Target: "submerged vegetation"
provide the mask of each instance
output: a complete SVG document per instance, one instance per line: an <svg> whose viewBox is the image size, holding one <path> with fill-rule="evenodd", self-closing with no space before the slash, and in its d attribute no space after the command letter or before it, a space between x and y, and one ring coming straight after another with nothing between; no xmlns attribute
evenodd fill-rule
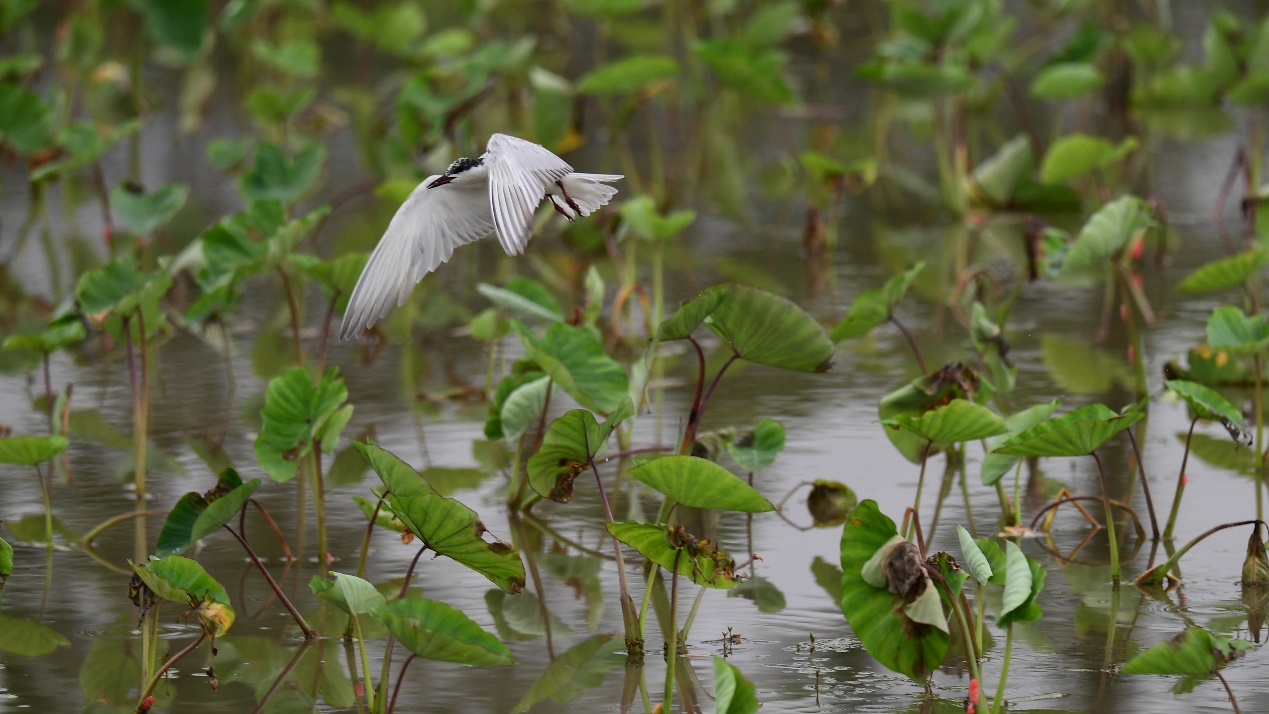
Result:
<svg viewBox="0 0 1269 714"><path fill-rule="evenodd" d="M1269 599L1266 500L1264 269L1269 262L1264 159L1269 80L1269 21L1257 3L1199 8L1170 2L528 0L0 1L0 201L0 386L8 406L0 420L0 694L32 707L61 711L74 685L43 663L74 661L86 710L180 711L179 700L222 701L226 711L594 710L755 712L762 703L808 696L849 708L880 691L843 673L892 671L914 707L999 713L1054 695L1080 698L1069 708L1114 710L1127 690L1141 709L1172 701L1132 675L1176 675L1179 696L1265 697L1262 683L1224 675L1257 657ZM526 259L470 248L352 345L331 334L387 218L424 176L479 148L491 132L510 132L624 178L613 204L574 224L540 210ZM1161 155L1197 141L1225 141L1199 220L1165 201L1153 170ZM1230 529L1248 537L1244 557L1192 564ZM1051 652L1069 658L1082 690L1053 692ZM1187 430L1163 437L1148 427L1184 409ZM1201 505L1182 501L1192 475L1214 484ZM508 668L506 677L471 676L453 664ZM436 457L474 459L478 467L439 466ZM795 572L821 588L798 593ZM805 617L765 621L785 608Z"/></svg>

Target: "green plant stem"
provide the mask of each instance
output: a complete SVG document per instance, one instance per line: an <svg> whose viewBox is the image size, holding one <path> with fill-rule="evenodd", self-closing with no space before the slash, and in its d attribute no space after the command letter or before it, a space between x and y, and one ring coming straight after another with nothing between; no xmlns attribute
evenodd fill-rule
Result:
<svg viewBox="0 0 1269 714"><path fill-rule="evenodd" d="M177 653L166 662L151 676L150 680L139 696L135 713L140 714L144 711L142 704L146 698L150 696L164 675L175 663L195 649L207 637L206 632L202 631L196 639Z"/></svg>
<svg viewBox="0 0 1269 714"><path fill-rule="evenodd" d="M1263 511L1262 496L1264 472L1263 435L1263 412L1262 373L1260 356L1258 353L1253 356L1255 387L1253 395L1255 416L1255 474L1254 479L1256 510L1256 520L1263 520Z"/></svg>
<svg viewBox="0 0 1269 714"><path fill-rule="evenodd" d="M982 584L976 581L976 607L975 650L980 653L983 651L983 642L985 603Z"/></svg>
<svg viewBox="0 0 1269 714"><path fill-rule="evenodd" d="M304 634L305 638L312 638L317 636L287 597L281 588L258 558L248 543L239 533L229 526L222 526L233 535L245 549L249 557L259 570L284 606L299 626Z"/></svg>
<svg viewBox="0 0 1269 714"><path fill-rule="evenodd" d="M321 442L315 438L311 443L313 469L312 474L314 486L314 497L318 531L319 557L320 564L318 572L325 573L329 561L329 555L327 538L323 475L321 459Z"/></svg>
<svg viewBox="0 0 1269 714"><path fill-rule="evenodd" d="M1166 542L1171 540L1175 523L1177 518L1186 480L1186 470L1192 437L1198 419L1197 415L1192 421L1187 434L1182 463L1178 476L1175 494L1168 521L1163 534L1163 538Z"/></svg>
<svg viewBox="0 0 1269 714"><path fill-rule="evenodd" d="M147 516L158 515L164 515L168 512L159 508L155 510L141 511L132 511L115 516L108 519L97 525L86 534L80 538L79 544L83 547L91 547L94 540L102 532L116 524L126 520Z"/></svg>
<svg viewBox="0 0 1269 714"><path fill-rule="evenodd" d="M293 353L294 365L298 366L303 364L303 356L300 333L299 311L296 298L288 275L282 266L278 264L277 271L281 278L288 305L292 330Z"/></svg>
<svg viewBox="0 0 1269 714"><path fill-rule="evenodd" d="M1023 464L1023 460L1019 459L1015 469L1014 493L1013 506L1010 510L1009 517L1013 524L1018 524L1021 519L1021 472Z"/></svg>
<svg viewBox="0 0 1269 714"><path fill-rule="evenodd" d="M670 635L667 642L667 651L666 656L667 668L665 680L662 707L662 711L667 712L671 711L675 668L677 662L678 646L677 614L678 566L682 553L682 549L676 551L671 583L670 620Z"/></svg>
<svg viewBox="0 0 1269 714"><path fill-rule="evenodd" d="M509 497L508 504L514 506L518 511L524 507L520 500L523 495L525 481L522 481L522 460L525 435L523 433L516 443L516 447L512 461L512 471L508 493Z"/></svg>
<svg viewBox="0 0 1269 714"><path fill-rule="evenodd" d="M653 565L649 570L646 580L643 599L640 606L639 619L640 629L639 634L640 640L646 642L647 611L651 598L652 588L654 587L659 576L659 568Z"/></svg>
<svg viewBox="0 0 1269 714"><path fill-rule="evenodd" d="M681 439L677 453L679 455L690 455L695 438L695 431L692 425L694 421L698 419L698 412L701 407L701 401L703 393L705 378L705 358L702 348L696 340L689 336L688 341L694 349L697 357L697 377L691 411L689 415L688 424Z"/></svg>
<svg viewBox="0 0 1269 714"><path fill-rule="evenodd" d="M1007 634L1004 659L1002 665L1002 669L995 696L992 706L992 714L999 714L1003 703L1005 689L1008 670L1010 665L1013 634L1011 624L1007 629Z"/></svg>
<svg viewBox="0 0 1269 714"><path fill-rule="evenodd" d="M1109 496L1105 473L1100 459L1095 450L1090 453L1096 463L1104 502L1106 525L1108 535L1110 551L1111 573L1112 579L1115 584L1120 583L1121 575L1117 541L1112 508Z"/></svg>
<svg viewBox="0 0 1269 714"><path fill-rule="evenodd" d="M1220 524L1212 527L1192 539L1173 553L1169 559L1164 563L1149 570L1139 576L1136 582L1142 582L1145 577L1154 573L1160 581L1178 564L1181 558L1193 547L1203 540L1221 530L1248 525L1254 525L1258 527L1264 523L1258 519Z"/></svg>
<svg viewBox="0 0 1269 714"><path fill-rule="evenodd" d="M932 447L932 441L927 441L922 460L917 491L914 502L913 509L913 514L919 514L919 510L923 488L924 480L930 451ZM906 523L905 527L904 538L909 539L911 538L913 526L915 525L915 516L914 519Z"/></svg>
<svg viewBox="0 0 1269 714"><path fill-rule="evenodd" d="M386 696L386 688L391 680L389 676L395 643L395 636L390 633L382 661L380 680L378 686L384 690L380 697ZM423 544L412 560L403 579L402 586L398 594L398 599L405 598L416 567L422 555L428 550L428 546Z"/></svg>
<svg viewBox="0 0 1269 714"><path fill-rule="evenodd" d="M375 692L369 677L369 668L364 639L358 615L354 614L352 616L353 625L359 648L362 669L363 673L362 677L368 709L373 712L375 709Z"/></svg>
<svg viewBox="0 0 1269 714"><path fill-rule="evenodd" d="M708 588L704 586L700 586L692 606L679 634L680 638L686 640L687 637L704 596Z"/></svg>

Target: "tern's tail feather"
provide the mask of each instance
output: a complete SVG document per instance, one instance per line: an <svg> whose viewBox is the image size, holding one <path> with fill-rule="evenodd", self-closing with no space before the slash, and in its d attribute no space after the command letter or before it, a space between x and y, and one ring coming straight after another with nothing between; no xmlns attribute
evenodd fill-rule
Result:
<svg viewBox="0 0 1269 714"><path fill-rule="evenodd" d="M605 184L622 179L623 175L576 173L570 173L562 179L563 188L582 216L587 216L601 207L607 204L619 189ZM570 206L562 206L567 212L572 213Z"/></svg>

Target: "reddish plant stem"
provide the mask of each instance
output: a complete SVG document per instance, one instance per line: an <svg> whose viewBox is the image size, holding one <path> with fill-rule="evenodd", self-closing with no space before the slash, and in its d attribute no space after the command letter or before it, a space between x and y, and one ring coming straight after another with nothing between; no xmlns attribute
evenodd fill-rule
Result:
<svg viewBox="0 0 1269 714"><path fill-rule="evenodd" d="M258 558L248 543L237 531L227 525L223 527L232 534L244 548L252 561L265 578L284 606L302 630L306 639L315 638L316 634L286 596L278 584Z"/></svg>
<svg viewBox="0 0 1269 714"><path fill-rule="evenodd" d="M413 652L403 665L401 670L398 674L397 681L387 710L387 714L393 714L404 676L410 664L417 656Z"/></svg>
<svg viewBox="0 0 1269 714"><path fill-rule="evenodd" d="M203 630L194 641L174 655L157 670L141 694L135 712L139 714L145 711L142 704L153 692L168 670L178 661L195 649L207 636Z"/></svg>
<svg viewBox="0 0 1269 714"><path fill-rule="evenodd" d="M1137 464L1144 495L1151 524L1152 535L1152 539L1156 541L1160 539L1160 534L1144 467L1143 459L1132 428L1128 428L1127 431Z"/></svg>

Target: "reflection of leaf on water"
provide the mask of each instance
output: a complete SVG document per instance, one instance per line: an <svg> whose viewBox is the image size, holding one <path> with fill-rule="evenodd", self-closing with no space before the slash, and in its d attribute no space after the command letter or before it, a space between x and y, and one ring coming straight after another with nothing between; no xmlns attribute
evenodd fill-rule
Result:
<svg viewBox="0 0 1269 714"><path fill-rule="evenodd" d="M842 570L820 556L816 556L811 565L811 570L817 584L824 589L834 603L840 603L842 593L841 588Z"/></svg>
<svg viewBox="0 0 1269 714"><path fill-rule="evenodd" d="M26 514L15 520L5 521L5 526L11 531L18 542L25 543L40 544L47 543L45 514L41 513ZM67 527L57 516L52 516L52 531L58 535L67 543L78 542L80 535Z"/></svg>
<svg viewBox="0 0 1269 714"><path fill-rule="evenodd" d="M27 657L36 657L48 654L61 647L69 645L69 641L55 630L33 620L8 616L0 614L0 651Z"/></svg>
<svg viewBox="0 0 1269 714"><path fill-rule="evenodd" d="M141 679L140 644L131 640L100 636L95 639L79 671L79 684L86 702L100 702L115 705L132 703L129 694Z"/></svg>
<svg viewBox="0 0 1269 714"><path fill-rule="evenodd" d="M1245 447L1225 436L1214 437L1210 435L1195 433L1190 442L1190 450L1192 455L1204 463L1215 468L1250 477L1254 468L1254 450ZM1177 437L1183 444L1186 438L1186 432L1178 432Z"/></svg>
<svg viewBox="0 0 1269 714"><path fill-rule="evenodd" d="M552 662L512 710L514 712L524 712L534 705L548 699L557 704L564 704L572 700L585 691L601 684L609 671L624 660L615 654L625 645L623 641L611 635L605 634L592 637L580 643L558 657Z"/></svg>
<svg viewBox="0 0 1269 714"><path fill-rule="evenodd" d="M605 603L602 586L598 577L602 562L594 557L583 555L571 556L557 551L545 555L542 560L543 568L557 580L573 588L575 598L584 597L586 602L586 613L588 629L593 632L598 628L605 610Z"/></svg>
<svg viewBox="0 0 1269 714"><path fill-rule="evenodd" d="M753 601L761 613L774 613L783 611L787 604L785 596L774 583L765 578L754 576L743 581L728 592L728 597L739 596Z"/></svg>
<svg viewBox="0 0 1269 714"><path fill-rule="evenodd" d="M1133 388L1134 378L1128 365L1124 360L1103 351L1092 349L1085 343L1058 335L1046 335L1042 338L1041 347L1044 364L1053 380L1065 390L1079 394L1102 394L1117 386L1127 389Z"/></svg>
<svg viewBox="0 0 1269 714"><path fill-rule="evenodd" d="M485 600L500 638L509 641L525 641L543 637L546 633L546 626L543 620L543 609L537 596L530 592L524 592L511 596L501 590L492 590L486 591ZM568 634L572 631L563 621L548 611L552 635Z"/></svg>

